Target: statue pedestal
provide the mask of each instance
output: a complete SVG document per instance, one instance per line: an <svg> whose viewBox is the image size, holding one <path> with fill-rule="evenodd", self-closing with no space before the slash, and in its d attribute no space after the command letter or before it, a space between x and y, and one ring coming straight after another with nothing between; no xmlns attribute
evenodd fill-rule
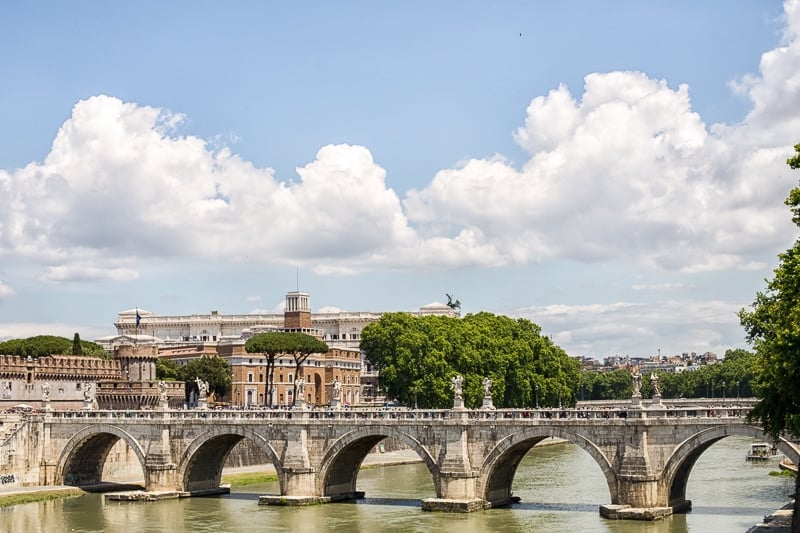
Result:
<svg viewBox="0 0 800 533"><path fill-rule="evenodd" d="M158 405L158 410L161 411L165 411L169 408L167 399L160 399Z"/></svg>
<svg viewBox="0 0 800 533"><path fill-rule="evenodd" d="M207 400L206 398L199 398L197 403L197 407L195 407L199 410L209 410Z"/></svg>
<svg viewBox="0 0 800 533"><path fill-rule="evenodd" d="M295 403L292 409L295 410L305 410L306 408L306 402L304 398L302 396L298 395L296 399Z"/></svg>
<svg viewBox="0 0 800 533"><path fill-rule="evenodd" d="M85 399L82 406L81 410L93 410L94 408L93 404L93 400L89 400Z"/></svg>
<svg viewBox="0 0 800 533"><path fill-rule="evenodd" d="M331 410L340 410L341 408L341 400L338 398L334 398L330 400L330 406L329 406Z"/></svg>
<svg viewBox="0 0 800 533"><path fill-rule="evenodd" d="M662 403L662 398L660 394L658 395L654 395L652 398L652 405L661 405Z"/></svg>
<svg viewBox="0 0 800 533"><path fill-rule="evenodd" d="M631 398L631 406L634 407L641 407L641 394L637 394L639 395L633 395Z"/></svg>
<svg viewBox="0 0 800 533"><path fill-rule="evenodd" d="M484 396L481 409L486 410L494 410L495 406L493 405L493 401L491 396Z"/></svg>
<svg viewBox="0 0 800 533"><path fill-rule="evenodd" d="M46 412L50 412L53 411L49 398L42 401L42 410Z"/></svg>
<svg viewBox="0 0 800 533"><path fill-rule="evenodd" d="M463 397L459 395L454 397L454 402L453 409L456 410L463 410L465 409L463 399Z"/></svg>

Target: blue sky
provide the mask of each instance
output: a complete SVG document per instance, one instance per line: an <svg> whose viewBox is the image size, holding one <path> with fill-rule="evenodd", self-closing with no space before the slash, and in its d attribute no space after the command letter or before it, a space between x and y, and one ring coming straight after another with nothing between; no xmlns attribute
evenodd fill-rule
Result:
<svg viewBox="0 0 800 533"><path fill-rule="evenodd" d="M785 164L800 133L800 2L504 2L494 6L484 2L245 2L15 3L4 8L0 31L0 339L46 333L92 338L112 333L117 312L137 306L161 314L279 311L285 292L298 288L312 294L312 310L380 311L411 310L454 294L467 312L486 311L531 319L572 355L603 356L716 351L747 346L735 312L749 304L797 233L782 200L798 179Z"/></svg>

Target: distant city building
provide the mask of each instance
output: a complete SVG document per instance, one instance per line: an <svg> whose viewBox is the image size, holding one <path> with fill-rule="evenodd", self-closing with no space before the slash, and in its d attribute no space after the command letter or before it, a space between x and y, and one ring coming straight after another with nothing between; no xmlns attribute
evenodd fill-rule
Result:
<svg viewBox="0 0 800 533"><path fill-rule="evenodd" d="M359 348L361 332L366 325L378 321L385 312L339 312L311 313L309 294L301 292L287 292L284 313L227 315L212 310L210 314L172 315L160 315L144 309L132 309L120 312L115 323L118 335L94 339L109 351L119 337L136 338L142 336L149 338L160 345L205 342L217 342L243 338L262 331L295 329L301 314L309 318L308 329L318 330L320 338L330 346L340 348ZM423 316L433 315L459 317L460 313L444 304L433 303L421 307L414 315Z"/></svg>
<svg viewBox="0 0 800 533"><path fill-rule="evenodd" d="M230 363L232 371L232 390L224 398L214 399L218 402L240 407L261 407L270 404L274 406L286 406L292 404L297 376L294 359L291 355L276 358L272 391L267 391L266 359L258 354L248 354L244 347L247 339L259 333L273 331L299 331L319 338L331 348L327 354L312 354L302 365L304 400L311 405L328 405L334 394L333 384L337 382L339 399L342 405L380 403L383 399L378 392L378 373L363 357L359 348L363 328L381 318L383 312L344 312L312 313L309 294L293 290L285 295L284 313L227 315L214 311L206 315L183 315L161 316L145 309L133 309L120 312L115 323L117 335L95 339L109 351L120 342L135 342L157 345L159 357L168 358L185 365L195 358L205 356L222 356ZM433 315L459 317L459 311L444 304L432 303L421 307L415 316Z"/></svg>

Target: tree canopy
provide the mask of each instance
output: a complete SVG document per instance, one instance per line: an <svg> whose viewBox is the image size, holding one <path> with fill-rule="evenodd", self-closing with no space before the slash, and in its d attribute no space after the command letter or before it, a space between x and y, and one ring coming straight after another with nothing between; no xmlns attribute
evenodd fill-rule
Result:
<svg viewBox="0 0 800 533"><path fill-rule="evenodd" d="M658 376L663 398L722 398L753 397L752 383L755 370L756 358L754 354L742 349L727 350L723 359L718 363L699 366L679 373L673 372L655 372ZM587 400L628 399L632 392L632 386L630 372L624 368L601 373L590 371L581 373L581 386L577 398ZM645 398L653 395L648 373L642 381L641 392Z"/></svg>
<svg viewBox="0 0 800 533"><path fill-rule="evenodd" d="M299 332L265 332L252 337L245 343L245 348L248 353L260 353L265 355L267 360L267 373L269 382L268 389L270 389L274 379L274 361L276 356L282 354L291 355L295 362L295 374L296 378L302 377L302 365L311 354L318 353L325 353L329 351L328 345L322 341L310 335ZM297 381L295 381L292 399L292 405L296 403L297 391ZM268 394L270 403L272 395Z"/></svg>
<svg viewBox="0 0 800 533"><path fill-rule="evenodd" d="M367 357L379 370L382 384L388 396L406 404L426 408L446 408L452 406L451 378L457 374L463 376L463 396L467 406L480 407L483 396L482 380L485 376L492 380L492 396L496 407L533 407L537 402L543 406L569 405L575 402L576 385L579 381L579 363L541 333L539 326L525 319L514 319L489 313L469 314L462 319L442 316L415 316L405 313L385 313L378 322L366 326L362 332L361 347Z"/></svg>
<svg viewBox="0 0 800 533"><path fill-rule="evenodd" d="M773 279L767 281L766 291L757 293L750 310L743 309L739 315L749 341L755 349L757 357L755 388L760 400L753 412L753 417L761 422L769 434L776 436L786 431L800 438L800 363L800 273L800 239L796 239L794 246L779 255L779 264L775 270ZM785 202L792 212L794 223L800 227L800 187L794 187ZM794 146L796 154L786 162L793 169L800 168L800 144Z"/></svg>
<svg viewBox="0 0 800 533"><path fill-rule="evenodd" d="M110 355L106 353L102 346L92 342L80 340L78 334L72 339L62 337L47 335L36 336L23 339L13 339L0 343L0 354L37 358L53 355L81 355L105 358L110 358Z"/></svg>
<svg viewBox="0 0 800 533"><path fill-rule="evenodd" d="M232 385L231 369L230 364L222 357L204 356L192 360L184 366L180 367L179 377L185 382L187 388L196 388L195 380L198 378L209 383L209 391L214 393L215 397L223 397Z"/></svg>

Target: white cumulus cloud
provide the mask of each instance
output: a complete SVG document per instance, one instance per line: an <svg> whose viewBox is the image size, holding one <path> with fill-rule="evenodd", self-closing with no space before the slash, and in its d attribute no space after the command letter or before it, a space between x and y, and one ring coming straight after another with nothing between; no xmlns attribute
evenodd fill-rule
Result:
<svg viewBox="0 0 800 533"><path fill-rule="evenodd" d="M530 264L555 259L590 262L624 258L636 264L686 272L763 268L763 256L788 243L792 228L782 201L792 182L784 163L800 129L800 1L786 3L786 28L781 46L762 55L758 72L733 84L753 105L742 124L706 124L691 105L691 88L677 80L658 80L638 71L588 73L579 92L560 85L531 101L514 137L530 158L516 167L503 156L468 160L454 168L441 169L425 187L399 195L387 184L387 173L366 147L340 144L324 145L310 161L298 162L296 181L278 181L271 167L260 168L234 154L219 136L207 140L182 133L182 114L101 95L78 102L58 132L45 159L15 170L0 170L0 257L39 262L39 277L52 282L137 279L141 263L151 258L202 260L221 258L298 265L328 274L390 268L422 269Z"/></svg>
<svg viewBox="0 0 800 533"><path fill-rule="evenodd" d="M4 299L11 296L15 294L15 291L9 286L1 281L0 282L0 299Z"/></svg>

